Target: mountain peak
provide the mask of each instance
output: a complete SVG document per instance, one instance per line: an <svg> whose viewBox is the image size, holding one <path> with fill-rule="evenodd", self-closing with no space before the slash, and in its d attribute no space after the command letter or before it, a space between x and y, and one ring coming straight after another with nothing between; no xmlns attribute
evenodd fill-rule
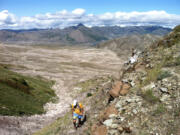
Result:
<svg viewBox="0 0 180 135"><path fill-rule="evenodd" d="M76 26L79 27L85 27L85 25L81 23L80 23Z"/></svg>

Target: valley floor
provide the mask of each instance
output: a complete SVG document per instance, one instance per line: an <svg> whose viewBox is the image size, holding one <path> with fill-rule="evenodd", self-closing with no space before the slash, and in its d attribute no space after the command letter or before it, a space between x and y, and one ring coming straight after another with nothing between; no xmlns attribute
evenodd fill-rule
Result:
<svg viewBox="0 0 180 135"><path fill-rule="evenodd" d="M8 45L0 44L0 64L7 64L10 68L12 70L26 75L43 77L55 81L55 85L53 87L59 99L58 99L57 103L50 103L46 104L45 108L47 111L47 113L42 115L36 115L28 117L26 116L21 117L7 116L0 116L0 132L3 134L31 134L36 131L49 124L53 121L59 117L64 115L70 109L69 106L75 96L74 93L78 93L78 88L77 90L76 84L83 81L97 77L112 76L119 77L119 71L122 65L123 60L119 58L116 54L108 50L104 50L92 48L69 47L41 46L28 46Z"/></svg>

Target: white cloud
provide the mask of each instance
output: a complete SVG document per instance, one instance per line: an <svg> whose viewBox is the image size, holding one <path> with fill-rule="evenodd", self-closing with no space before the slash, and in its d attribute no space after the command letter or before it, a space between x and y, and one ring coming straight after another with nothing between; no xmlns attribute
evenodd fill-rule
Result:
<svg viewBox="0 0 180 135"><path fill-rule="evenodd" d="M83 15L85 12L85 10L80 8L78 8L74 10L73 9L72 13L78 15Z"/></svg>
<svg viewBox="0 0 180 135"><path fill-rule="evenodd" d="M0 12L0 26L2 26L11 25L9 26L14 25L15 21L16 23L16 19L15 15L12 14L7 11L9 10L4 10Z"/></svg>
<svg viewBox="0 0 180 135"><path fill-rule="evenodd" d="M13 14L8 12L7 10L4 10L0 12L0 29L19 29L40 28L62 28L70 26L77 25L78 23L82 23L85 25L90 27L95 26L111 26L115 25L120 26L131 26L152 25L158 25L168 27L173 27L179 24L180 24L180 15L172 14L170 14L164 11L156 11L139 12L135 11L131 12L117 12L113 13L109 12L102 14L97 15L95 14L86 14L85 9L78 8L70 12L71 11L64 10L54 13L38 14L34 16L25 16L18 18Z"/></svg>

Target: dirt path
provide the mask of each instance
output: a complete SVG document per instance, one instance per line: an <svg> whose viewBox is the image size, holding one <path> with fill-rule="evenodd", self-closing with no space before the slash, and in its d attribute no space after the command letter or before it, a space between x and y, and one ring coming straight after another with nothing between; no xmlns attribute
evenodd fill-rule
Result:
<svg viewBox="0 0 180 135"><path fill-rule="evenodd" d="M122 64L122 60L116 56L116 54L110 51L106 50L102 50L93 48L89 48L57 47L40 47L26 46L8 45L4 45L0 44L0 63L19 65L13 68L14 71L28 75L35 76L41 76L56 82L53 88L59 98L58 103L55 104L51 103L46 104L45 108L47 111L47 113L42 115L36 115L29 117L8 117L0 116L0 120L6 121L6 123L0 125L0 132L4 134L30 134L34 132L61 116L69 109L69 104L73 101L71 94L74 90L74 85L78 82L92 78L96 76L105 76L110 75L117 76L120 68Z"/></svg>

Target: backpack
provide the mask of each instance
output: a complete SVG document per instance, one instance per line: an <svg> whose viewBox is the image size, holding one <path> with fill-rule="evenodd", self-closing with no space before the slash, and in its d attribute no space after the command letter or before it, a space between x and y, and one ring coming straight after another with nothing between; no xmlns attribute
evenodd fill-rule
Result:
<svg viewBox="0 0 180 135"><path fill-rule="evenodd" d="M76 106L73 106L73 112L76 108L81 109L79 105L79 104L78 102Z"/></svg>

